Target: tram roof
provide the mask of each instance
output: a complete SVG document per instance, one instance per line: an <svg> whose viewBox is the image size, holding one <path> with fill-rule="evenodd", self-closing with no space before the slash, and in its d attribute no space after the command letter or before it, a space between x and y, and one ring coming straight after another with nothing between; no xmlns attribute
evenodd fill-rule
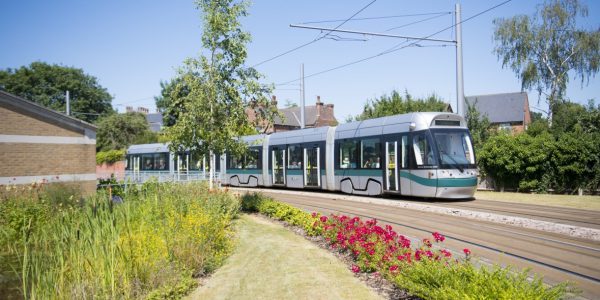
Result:
<svg viewBox="0 0 600 300"><path fill-rule="evenodd" d="M270 135L269 144L273 145L292 144L321 141L326 141L327 132L330 127L325 126L325 127L308 128L304 129L281 132L277 132Z"/></svg>
<svg viewBox="0 0 600 300"><path fill-rule="evenodd" d="M130 154L151 153L169 152L168 145L169 144L161 143L154 143L152 144L144 144L132 145L128 148L127 153Z"/></svg>
<svg viewBox="0 0 600 300"><path fill-rule="evenodd" d="M465 126L464 119L458 115L450 113L438 112L417 112L405 114L389 116L361 121L352 122L339 125L336 130L336 139L340 139L367 136L405 132L410 132L409 127L412 122L416 125L413 131L429 129L434 119L449 119L460 120L460 126Z"/></svg>

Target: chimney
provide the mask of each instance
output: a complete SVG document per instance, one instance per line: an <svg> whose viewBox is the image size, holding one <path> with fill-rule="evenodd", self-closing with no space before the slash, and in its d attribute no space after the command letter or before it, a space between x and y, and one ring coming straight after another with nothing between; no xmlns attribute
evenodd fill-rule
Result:
<svg viewBox="0 0 600 300"><path fill-rule="evenodd" d="M320 100L320 96L317 96L316 107L316 122L319 123L320 115L321 117L321 112L323 105L323 104Z"/></svg>
<svg viewBox="0 0 600 300"><path fill-rule="evenodd" d="M138 107L137 110L137 112L145 114L148 114L149 111L150 110L144 107Z"/></svg>
<svg viewBox="0 0 600 300"><path fill-rule="evenodd" d="M272 102L271 100L273 106L277 107L278 101L277 103L276 96L274 95L272 95Z"/></svg>

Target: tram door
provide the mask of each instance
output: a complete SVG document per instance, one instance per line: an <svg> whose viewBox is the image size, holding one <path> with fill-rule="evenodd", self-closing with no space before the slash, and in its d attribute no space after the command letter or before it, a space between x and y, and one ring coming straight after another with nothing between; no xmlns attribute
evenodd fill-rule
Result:
<svg viewBox="0 0 600 300"><path fill-rule="evenodd" d="M321 179L320 176L320 147L315 147L313 148L304 148L304 180L305 186L314 187L319 187Z"/></svg>
<svg viewBox="0 0 600 300"><path fill-rule="evenodd" d="M398 144L397 140L392 142L386 142L385 148L386 154L385 168L386 186L386 190L395 192L399 191L398 168Z"/></svg>
<svg viewBox="0 0 600 300"><path fill-rule="evenodd" d="M272 164L273 184L278 185L285 185L285 169L284 165L285 159L285 149L273 149L271 154L272 158Z"/></svg>

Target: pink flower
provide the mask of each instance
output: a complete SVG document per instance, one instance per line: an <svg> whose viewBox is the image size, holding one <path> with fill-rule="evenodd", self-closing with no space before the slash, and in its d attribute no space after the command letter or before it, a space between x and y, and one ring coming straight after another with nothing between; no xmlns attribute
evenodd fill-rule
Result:
<svg viewBox="0 0 600 300"><path fill-rule="evenodd" d="M398 266L397 265L393 265L389 267L389 271L392 272L394 272L398 270Z"/></svg>
<svg viewBox="0 0 600 300"><path fill-rule="evenodd" d="M464 248L463 251L466 256L468 256L472 253L471 252L468 248Z"/></svg>
<svg viewBox="0 0 600 300"><path fill-rule="evenodd" d="M356 265L352 265L352 269L351 267L353 273L359 273L360 271L360 267Z"/></svg>
<svg viewBox="0 0 600 300"><path fill-rule="evenodd" d="M310 215L314 218L318 217L317 216L317 213L315 212L314 212Z"/></svg>
<svg viewBox="0 0 600 300"><path fill-rule="evenodd" d="M323 223L327 222L328 218L325 216L321 216L320 219L322 223L323 221Z"/></svg>
<svg viewBox="0 0 600 300"><path fill-rule="evenodd" d="M441 253L446 257L451 257L452 254L447 250L446 249L442 249L441 251L440 249L440 253Z"/></svg>
<svg viewBox="0 0 600 300"><path fill-rule="evenodd" d="M445 240L445 236L444 236L441 234L437 232L435 232L432 234L436 242L443 242Z"/></svg>

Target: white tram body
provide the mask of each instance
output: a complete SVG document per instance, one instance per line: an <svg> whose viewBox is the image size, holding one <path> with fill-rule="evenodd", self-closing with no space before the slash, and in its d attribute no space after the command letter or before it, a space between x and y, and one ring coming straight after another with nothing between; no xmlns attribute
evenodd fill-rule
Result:
<svg viewBox="0 0 600 300"><path fill-rule="evenodd" d="M223 155L219 157L217 168L223 183L230 186L251 187L283 187L287 188L338 191L350 194L367 195L393 194L418 197L455 199L473 197L477 184L477 172L472 142L465 120L459 115L448 113L420 112L379 118L342 124L336 127L320 127L261 135L247 136L240 138L250 146L247 154L242 157Z"/></svg>

